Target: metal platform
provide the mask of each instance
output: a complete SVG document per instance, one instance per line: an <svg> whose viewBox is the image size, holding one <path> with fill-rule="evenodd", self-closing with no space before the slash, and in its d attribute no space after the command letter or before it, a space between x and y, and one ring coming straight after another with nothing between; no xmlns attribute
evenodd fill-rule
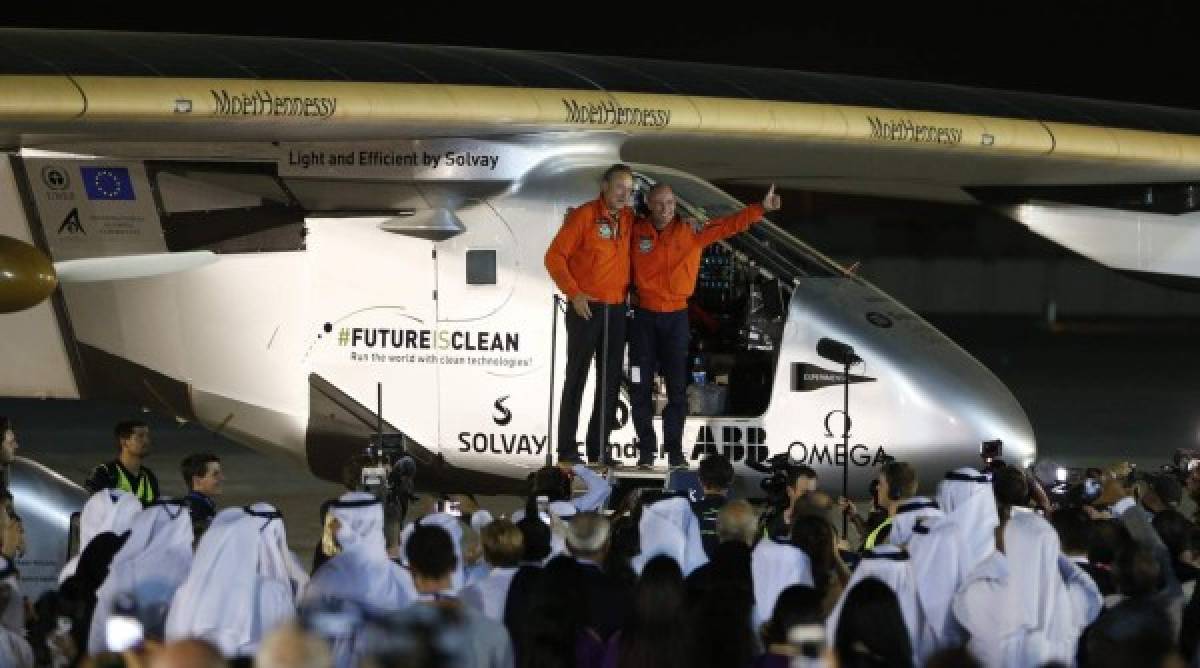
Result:
<svg viewBox="0 0 1200 668"><path fill-rule="evenodd" d="M677 470L686 471L686 469L674 469L664 466L659 466L649 469L643 469L632 466L617 468L608 468L604 470L603 475L611 480L626 479L655 479L664 480L672 471Z"/></svg>
<svg viewBox="0 0 1200 668"><path fill-rule="evenodd" d="M703 498L703 491L695 469L675 468L664 466L658 466L648 470L635 467L625 467L607 470L606 477L615 488L609 502L609 507L615 507L627 494L636 489L653 490L684 495L694 499Z"/></svg>

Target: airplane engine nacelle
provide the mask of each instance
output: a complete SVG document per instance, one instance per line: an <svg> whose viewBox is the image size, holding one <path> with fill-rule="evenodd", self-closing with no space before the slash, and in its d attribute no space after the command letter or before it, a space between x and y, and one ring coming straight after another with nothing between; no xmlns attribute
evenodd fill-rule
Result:
<svg viewBox="0 0 1200 668"><path fill-rule="evenodd" d="M5 236L0 236L0 313L11 313L21 311L39 304L52 294L58 285L58 279L53 264L45 254L30 244Z"/></svg>

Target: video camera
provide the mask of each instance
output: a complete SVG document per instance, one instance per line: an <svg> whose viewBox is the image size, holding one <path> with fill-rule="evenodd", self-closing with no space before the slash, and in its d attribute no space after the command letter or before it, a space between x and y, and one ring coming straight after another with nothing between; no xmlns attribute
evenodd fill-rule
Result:
<svg viewBox="0 0 1200 668"><path fill-rule="evenodd" d="M747 461L745 465L754 470L768 476L760 481L760 487L766 495L768 508L768 512L775 511L781 512L789 503L788 489L791 472L799 464L787 453L779 453L766 460L765 465L754 462Z"/></svg>
<svg viewBox="0 0 1200 668"><path fill-rule="evenodd" d="M373 434L363 454L359 480L360 489L376 496L386 505L396 506L401 522L406 515L409 503L417 499L414 490L414 481L416 470L416 462L408 452L406 445L406 437L400 433Z"/></svg>
<svg viewBox="0 0 1200 668"><path fill-rule="evenodd" d="M1200 465L1200 450L1180 448L1176 450L1173 455L1171 464L1161 466L1161 473L1172 475L1176 478L1181 485L1185 485L1188 477L1193 469Z"/></svg>

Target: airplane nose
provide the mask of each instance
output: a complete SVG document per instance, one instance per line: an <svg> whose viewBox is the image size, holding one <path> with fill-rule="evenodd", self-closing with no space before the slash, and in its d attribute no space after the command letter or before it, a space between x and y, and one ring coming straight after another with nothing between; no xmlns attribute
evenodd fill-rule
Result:
<svg viewBox="0 0 1200 668"><path fill-rule="evenodd" d="M929 414L934 424L943 422L945 439L938 439L936 433L932 434L934 443L940 441L945 449L939 457L949 469L954 462L963 462L955 465L982 466L982 444L991 441L1000 441L999 458L1009 465L1023 468L1033 464L1037 452L1035 435L1027 415L1008 387L984 365L927 324L921 323L930 330L926 335L940 337L946 343L906 358L903 373L923 387L922 393L930 399Z"/></svg>
<svg viewBox="0 0 1200 668"><path fill-rule="evenodd" d="M851 388L850 410L866 434L882 443L890 455L916 464L923 484L936 482L944 472L963 466L982 467L981 446L986 441L1002 441L1001 457L1008 465L1025 467L1036 459L1036 443L1031 423L1013 394L990 370L923 319L858 279L839 279L834 283L811 282L799 285L790 319L795 347L807 361L823 362L821 338L849 345L864 362L850 371L870 379Z"/></svg>

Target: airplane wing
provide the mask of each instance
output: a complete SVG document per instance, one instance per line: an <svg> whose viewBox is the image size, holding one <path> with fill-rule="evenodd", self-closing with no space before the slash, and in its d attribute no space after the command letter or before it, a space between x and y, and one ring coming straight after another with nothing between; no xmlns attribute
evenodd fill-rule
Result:
<svg viewBox="0 0 1200 668"><path fill-rule="evenodd" d="M219 156L222 142L309 142L353 139L536 136L545 141L617 141L624 159L674 167L711 181L951 202L995 204L1038 233L1115 269L1196 277L1200 245L1187 242L1196 202L1193 183L1200 171L1200 113L1148 106L921 83L726 66L466 48L231 37L0 29L0 143L13 148L94 147L102 151L106 141L204 141Z"/></svg>

